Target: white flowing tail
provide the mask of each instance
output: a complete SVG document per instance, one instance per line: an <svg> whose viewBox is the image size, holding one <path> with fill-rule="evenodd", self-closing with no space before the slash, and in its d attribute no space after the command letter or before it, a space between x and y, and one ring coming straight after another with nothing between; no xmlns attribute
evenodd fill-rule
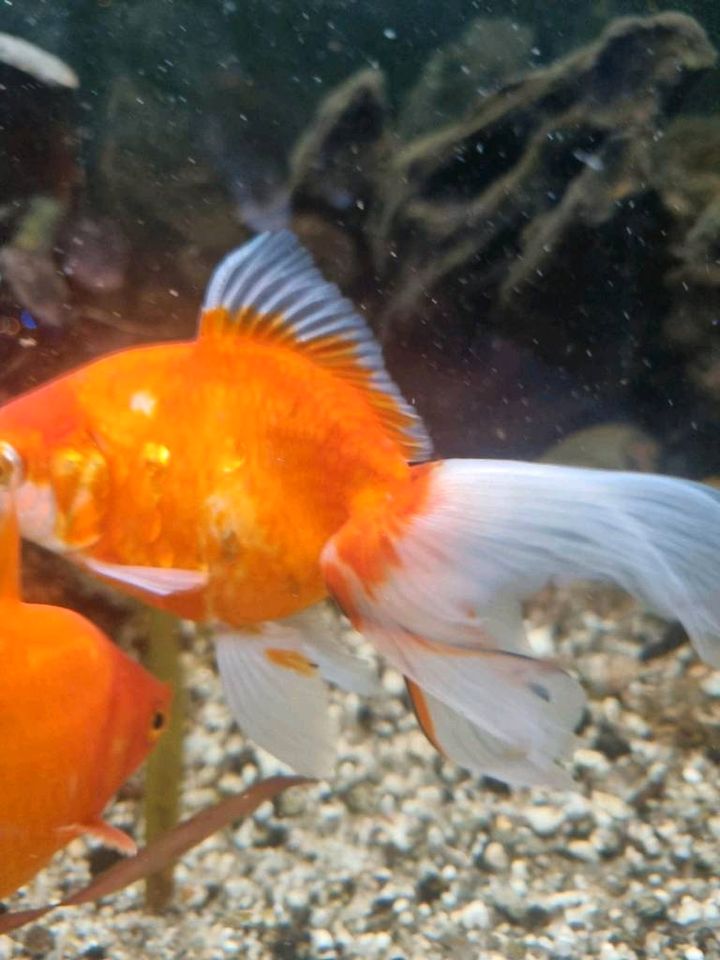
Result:
<svg viewBox="0 0 720 960"><path fill-rule="evenodd" d="M444 461L413 468L411 481L379 504L373 515L353 516L324 549L322 562L328 585L356 624L411 682L409 687L416 712L429 738L450 757L467 766L519 784L560 783L564 775L556 762L569 753L584 701L578 683L552 663L531 658L522 625L521 602L552 578L614 581L665 617L681 622L703 659L720 667L720 494L707 486L669 477L514 462L512 461Z"/></svg>

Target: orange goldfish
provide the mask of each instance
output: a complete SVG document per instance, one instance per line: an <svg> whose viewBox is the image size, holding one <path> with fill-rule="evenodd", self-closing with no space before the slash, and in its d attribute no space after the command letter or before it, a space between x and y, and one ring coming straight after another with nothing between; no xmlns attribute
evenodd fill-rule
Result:
<svg viewBox="0 0 720 960"><path fill-rule="evenodd" d="M668 617L680 619L707 660L720 663L720 496L707 488L676 478L503 461L432 461L427 431L387 374L379 345L350 302L323 278L291 233L263 234L225 258L210 280L195 340L130 349L102 358L12 401L0 410L0 435L20 452L26 473L18 498L23 535L72 558L97 574L184 616L215 623L219 667L231 707L248 735L303 774L324 775L332 770L335 737L328 715L323 677L361 691L371 688L367 677L316 616L315 604L332 593L354 624L405 677L416 714L427 736L445 755L470 768L516 784L568 784L559 762L571 749L585 700L579 683L552 662L533 658L523 628L521 601L553 577L613 580Z"/></svg>
<svg viewBox="0 0 720 960"><path fill-rule="evenodd" d="M146 756L165 724L170 691L122 652L103 633L76 612L52 606L22 603L18 586L19 538L13 506L7 502L0 524L0 754L0 897L6 896L31 879L59 850L74 838L87 833L128 854L136 849L130 837L101 820L102 811L110 798Z"/></svg>

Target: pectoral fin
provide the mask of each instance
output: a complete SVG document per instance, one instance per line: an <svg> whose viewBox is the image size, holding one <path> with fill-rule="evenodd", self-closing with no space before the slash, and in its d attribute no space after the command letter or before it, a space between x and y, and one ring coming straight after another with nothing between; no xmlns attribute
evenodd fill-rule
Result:
<svg viewBox="0 0 720 960"><path fill-rule="evenodd" d="M86 824L73 824L61 828L61 832L66 835L69 839L82 836L90 837L105 846L125 856L134 856L137 852L137 846L134 840L126 833L120 829L99 819Z"/></svg>
<svg viewBox="0 0 720 960"><path fill-rule="evenodd" d="M91 572L102 578L128 587L132 587L154 595L164 597L202 589L208 584L208 575L207 571L116 564L91 558L82 557L77 560L79 564Z"/></svg>
<svg viewBox="0 0 720 960"><path fill-rule="evenodd" d="M327 691L316 665L301 651L298 631L275 623L263 624L259 632L227 632L215 636L217 661L226 695L233 715L244 732L259 745L301 774L313 777L330 777L334 766L336 733L329 717Z"/></svg>

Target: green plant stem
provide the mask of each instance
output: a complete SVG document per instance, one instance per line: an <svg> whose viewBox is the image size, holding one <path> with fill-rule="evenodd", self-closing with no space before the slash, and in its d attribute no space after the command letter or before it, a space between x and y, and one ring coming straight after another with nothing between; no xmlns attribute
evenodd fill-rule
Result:
<svg viewBox="0 0 720 960"><path fill-rule="evenodd" d="M145 799L146 842L150 843L155 838L171 829L178 821L180 789L182 780L183 736L185 709L185 698L182 667L176 619L161 611L151 610L146 613L148 638L146 665L152 673L172 686L174 694L169 725L149 758L146 770ZM145 882L146 909L155 912L161 912L172 898L174 890L173 864L148 877Z"/></svg>

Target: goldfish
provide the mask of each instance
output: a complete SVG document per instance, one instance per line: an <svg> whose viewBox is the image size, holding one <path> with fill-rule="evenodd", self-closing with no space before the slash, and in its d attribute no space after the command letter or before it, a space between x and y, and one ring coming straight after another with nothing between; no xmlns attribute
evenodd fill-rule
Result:
<svg viewBox="0 0 720 960"><path fill-rule="evenodd" d="M227 255L210 278L194 339L127 349L102 357L12 400L0 409L0 436L19 452L25 473L17 497L23 534L120 587L187 618L214 624L218 665L230 707L247 736L304 775L330 776L337 742L327 708L326 679L364 694L374 680L318 617L318 604L331 595L353 624L403 676L420 726L441 754L467 768L518 785L570 785L563 762L572 752L586 699L580 682L552 660L534 658L523 627L522 602L550 580L593 579L615 581L662 615L682 621L702 657L720 665L720 495L707 487L673 477L501 460L433 460L430 437L414 407L403 397L384 366L382 351L365 319L320 272L291 232L264 233Z"/></svg>
<svg viewBox="0 0 720 960"><path fill-rule="evenodd" d="M19 533L13 505L6 495L0 528L0 784L0 898L14 892L45 866L55 853L76 837L89 835L126 854L136 851L130 836L102 820L102 813L110 798L143 760L165 727L170 690L118 649L101 631L78 613L54 606L24 603L19 594ZM1 450L4 468L10 463L7 446Z"/></svg>

